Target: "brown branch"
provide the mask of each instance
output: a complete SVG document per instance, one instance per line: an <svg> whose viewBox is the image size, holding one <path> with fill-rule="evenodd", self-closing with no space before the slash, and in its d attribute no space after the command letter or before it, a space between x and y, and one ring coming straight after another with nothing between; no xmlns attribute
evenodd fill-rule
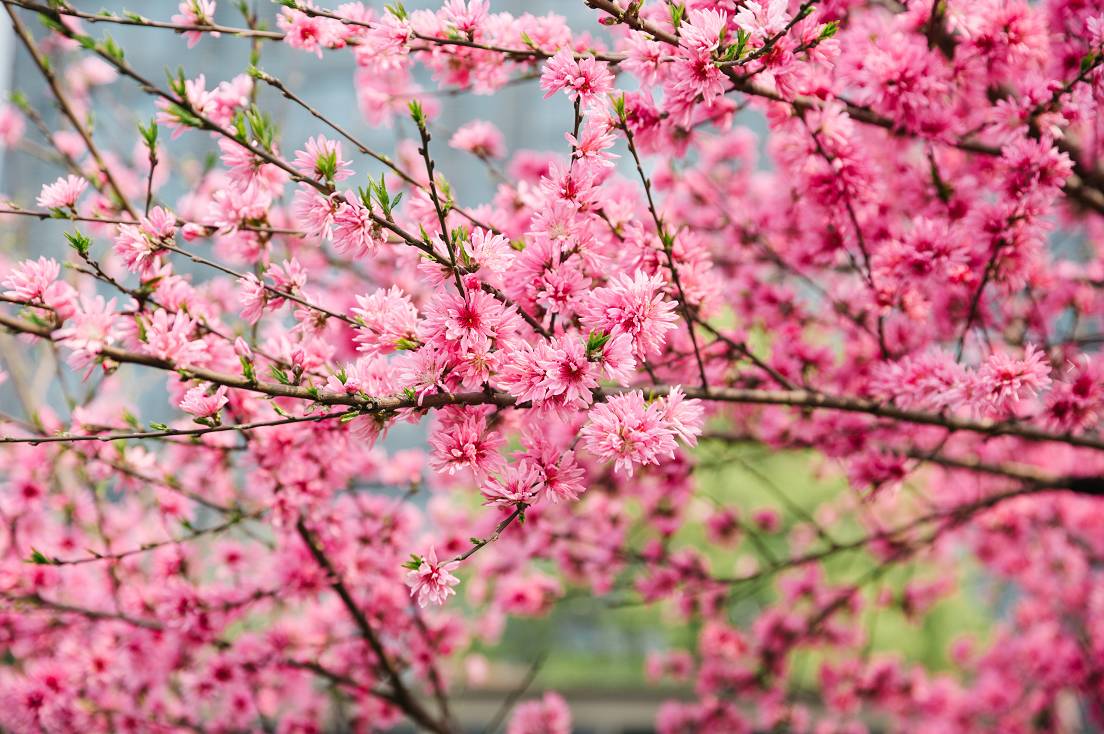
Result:
<svg viewBox="0 0 1104 734"><path fill-rule="evenodd" d="M322 548L318 546L304 519L300 518L296 524L297 532L317 564L327 574L330 586L338 596L352 619L355 625L372 650L390 685L395 704L401 708L410 718L431 731L440 734L452 734L452 728L446 723L436 721L409 691L398 670L386 652L381 641L363 611L352 596Z"/></svg>

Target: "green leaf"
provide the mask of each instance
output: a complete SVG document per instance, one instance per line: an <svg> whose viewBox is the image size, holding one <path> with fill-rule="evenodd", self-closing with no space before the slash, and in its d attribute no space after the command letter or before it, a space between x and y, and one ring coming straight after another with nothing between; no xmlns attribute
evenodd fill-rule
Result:
<svg viewBox="0 0 1104 734"><path fill-rule="evenodd" d="M603 349L610 339L610 335L603 332L599 332L591 331L588 336L586 346L587 359L591 360L596 359L601 356Z"/></svg>
<svg viewBox="0 0 1104 734"><path fill-rule="evenodd" d="M670 18L672 26L677 33L679 29L682 21L685 16L686 10L685 5L679 3L677 4L672 2L668 5L670 14Z"/></svg>
<svg viewBox="0 0 1104 734"><path fill-rule="evenodd" d="M825 24L821 29L818 40L825 40L833 37L837 32L839 28L839 21L834 20Z"/></svg>
<svg viewBox="0 0 1104 734"><path fill-rule="evenodd" d="M286 372L275 365L270 366L270 374L278 383L290 386L291 382Z"/></svg>
<svg viewBox="0 0 1104 734"><path fill-rule="evenodd" d="M69 246L73 248L82 258L87 257L92 243L90 239L78 230L71 233L65 233L65 237L68 242Z"/></svg>
<svg viewBox="0 0 1104 734"><path fill-rule="evenodd" d="M121 64L124 60L125 55L124 51L114 40L111 36L107 36L101 45L101 51L116 62Z"/></svg>
<svg viewBox="0 0 1104 734"><path fill-rule="evenodd" d="M240 356L239 358L242 368L243 375L245 379L252 383L256 382L256 375L254 367L251 361L249 361L245 356Z"/></svg>
<svg viewBox="0 0 1104 734"><path fill-rule="evenodd" d="M138 128L141 136L147 148L151 151L155 150L158 137L158 128L155 118L149 122L148 126L138 123Z"/></svg>
<svg viewBox="0 0 1104 734"><path fill-rule="evenodd" d="M27 562L38 565L55 565L55 561L51 560L45 555L43 553L32 547L31 554Z"/></svg>
<svg viewBox="0 0 1104 734"><path fill-rule="evenodd" d="M408 107L410 113L413 120L420 130L424 130L426 126L426 119L423 108L419 101L415 99L410 101Z"/></svg>

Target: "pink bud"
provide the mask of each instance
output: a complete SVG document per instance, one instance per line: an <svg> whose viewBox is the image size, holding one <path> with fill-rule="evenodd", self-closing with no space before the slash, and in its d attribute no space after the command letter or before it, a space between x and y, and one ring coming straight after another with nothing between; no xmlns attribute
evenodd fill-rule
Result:
<svg viewBox="0 0 1104 734"><path fill-rule="evenodd" d="M234 350L236 355L242 358L249 360L253 359L253 353L248 343L240 336L234 340Z"/></svg>
<svg viewBox="0 0 1104 734"><path fill-rule="evenodd" d="M182 236L188 243L205 235L206 229L204 226L193 223L187 223L181 229Z"/></svg>

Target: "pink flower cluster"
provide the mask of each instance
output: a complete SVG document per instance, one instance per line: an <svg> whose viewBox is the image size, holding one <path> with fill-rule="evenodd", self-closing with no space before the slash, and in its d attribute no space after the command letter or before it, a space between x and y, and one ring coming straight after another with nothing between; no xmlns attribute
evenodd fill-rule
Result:
<svg viewBox="0 0 1104 734"><path fill-rule="evenodd" d="M1104 726L1104 361L1104 16L1099 3L1067 0L585 2L595 22L577 27L560 14L507 13L487 0L443 0L439 6L288 0L275 7L183 0L170 18L85 13L66 3L8 2L20 47L34 55L0 113L0 145L18 173L29 155L61 167L42 180L18 181L0 206L0 324L6 332L0 394L0 730L22 733L386 731L402 725L440 734L463 731L448 698L514 672L534 617L602 613L596 647L634 606L652 621L638 651L649 685L680 686L655 717L659 734L898 731L939 733L1085 731ZM533 692L506 699L507 734L566 734L591 722L535 677ZM195 53L167 80L104 31L121 23L156 51L238 43L242 54ZM315 77L344 67L352 80L347 109L328 109ZM456 102L509 89L521 106ZM536 116L559 125L549 141L534 138ZM303 68L281 80L264 69Z"/></svg>

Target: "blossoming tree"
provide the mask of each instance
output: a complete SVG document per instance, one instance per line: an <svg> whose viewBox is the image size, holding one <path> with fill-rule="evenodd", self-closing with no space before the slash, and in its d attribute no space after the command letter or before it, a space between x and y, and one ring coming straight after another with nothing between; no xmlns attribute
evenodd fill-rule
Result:
<svg viewBox="0 0 1104 734"><path fill-rule="evenodd" d="M662 734L863 730L872 720L902 731L1066 731L1104 718L1104 363L1094 354L1104 326L1104 6L1087 0L585 0L595 23L575 29L559 17L501 13L485 0L449 0L435 10L285 0L273 9L190 0L160 17L81 10L68 0L1 0L34 75L15 80L57 108L56 120L22 94L0 113L3 144L44 157L58 172L34 199L3 202L7 230L32 219L65 219L67 250L25 241L0 258L0 316L7 362L33 354L53 386L1 372L12 414L0 416L0 641L0 727L9 732L378 731L404 723L437 734L461 731L449 702L472 645L496 640L507 617L547 614L570 589L661 607L697 635L693 646L655 652L649 671L691 682L695 698L663 705L656 726ZM870 650L869 610L900 609L918 626L970 567L1007 588L1001 624L976 645L956 644L949 672ZM700 480L704 453L720 461L734 442L799 453L850 482L849 492L787 518L707 496ZM559 151L508 150L493 121L475 120L443 133L435 117L455 93L493 94L514 84L540 85L544 114L565 120ZM399 131L394 150L375 150L313 103L310 84L295 87L264 69L274 43L309 67L315 57L345 57L366 125ZM192 47L245 43L252 63L192 77L136 67L107 30L135 26L151 44L175 31ZM524 701L521 682L501 711L511 734L568 734L572 715L559 695ZM436 169L442 147L459 149L497 178L497 194L481 203ZM142 91L149 108L109 124L93 97L109 84ZM317 129L306 141L283 137L265 104L276 99L310 117ZM157 375L172 421L145 421L134 380ZM394 452L380 439L398 422L424 426L426 450ZM923 561L939 571L896 588L879 584L885 575ZM101 131L113 123L134 130L137 150L113 149ZM750 587L769 589L749 618L733 609ZM802 507L802 486L778 487L786 507ZM832 561L869 558L862 575ZM813 676L798 676L797 657L816 663ZM212 156L204 167L186 159L197 147Z"/></svg>

